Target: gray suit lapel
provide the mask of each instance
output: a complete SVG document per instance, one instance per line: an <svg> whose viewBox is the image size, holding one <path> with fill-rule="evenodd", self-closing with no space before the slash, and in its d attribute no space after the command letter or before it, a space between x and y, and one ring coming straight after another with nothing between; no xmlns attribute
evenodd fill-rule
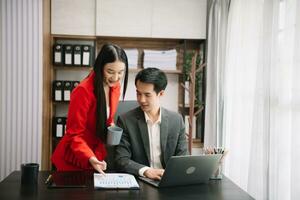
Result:
<svg viewBox="0 0 300 200"><path fill-rule="evenodd" d="M162 159L161 160L164 167L165 167L165 160L166 146L168 134L168 116L163 108L161 108L161 118L160 135L161 148L161 152L162 156L161 154Z"/></svg>
<svg viewBox="0 0 300 200"><path fill-rule="evenodd" d="M150 153L149 140L147 124L146 124L143 111L141 109L141 112L139 114L137 118L138 118L138 125L142 140L143 140L145 152L146 152L149 164L150 164Z"/></svg>

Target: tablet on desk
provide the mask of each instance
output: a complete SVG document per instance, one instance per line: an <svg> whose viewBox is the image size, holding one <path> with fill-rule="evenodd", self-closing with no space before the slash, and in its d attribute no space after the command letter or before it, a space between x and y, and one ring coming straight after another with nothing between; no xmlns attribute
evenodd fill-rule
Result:
<svg viewBox="0 0 300 200"><path fill-rule="evenodd" d="M91 178L89 174L88 173L79 171L80 172L60 172L54 171L56 172L52 172L48 177L45 183L46 185L47 183L48 188L82 188L87 187L89 179Z"/></svg>

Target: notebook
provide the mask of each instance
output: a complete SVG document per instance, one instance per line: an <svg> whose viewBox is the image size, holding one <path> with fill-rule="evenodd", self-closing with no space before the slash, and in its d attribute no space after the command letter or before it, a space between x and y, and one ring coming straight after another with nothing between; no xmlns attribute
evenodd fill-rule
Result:
<svg viewBox="0 0 300 200"><path fill-rule="evenodd" d="M134 176L130 174L122 173L106 173L105 175L97 173L94 173L94 188L99 189L139 189L139 186Z"/></svg>
<svg viewBox="0 0 300 200"><path fill-rule="evenodd" d="M163 175L160 181L153 180L145 177L140 177L138 178L156 187L165 187L185 185L195 184L206 183L208 182L211 176L216 170L218 166L218 163L222 155L220 154L213 154L209 155L203 155L193 156L195 155L187 156L172 156L168 162Z"/></svg>

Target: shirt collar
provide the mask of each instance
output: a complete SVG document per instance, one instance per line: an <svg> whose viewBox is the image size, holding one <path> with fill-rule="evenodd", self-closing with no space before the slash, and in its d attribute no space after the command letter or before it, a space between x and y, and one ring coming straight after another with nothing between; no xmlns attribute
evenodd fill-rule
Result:
<svg viewBox="0 0 300 200"><path fill-rule="evenodd" d="M146 112L144 112L146 122L148 123L149 122L154 123L152 124L159 123L160 125L161 121L161 108L159 108L159 116L157 121L156 122L152 122L150 118Z"/></svg>

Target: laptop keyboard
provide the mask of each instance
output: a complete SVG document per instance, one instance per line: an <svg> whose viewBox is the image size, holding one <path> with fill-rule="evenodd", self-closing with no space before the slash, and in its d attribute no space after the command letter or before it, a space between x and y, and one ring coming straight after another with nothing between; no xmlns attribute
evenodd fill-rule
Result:
<svg viewBox="0 0 300 200"><path fill-rule="evenodd" d="M158 186L159 186L160 181L159 180L155 180L145 177L140 177L138 178L153 185Z"/></svg>

